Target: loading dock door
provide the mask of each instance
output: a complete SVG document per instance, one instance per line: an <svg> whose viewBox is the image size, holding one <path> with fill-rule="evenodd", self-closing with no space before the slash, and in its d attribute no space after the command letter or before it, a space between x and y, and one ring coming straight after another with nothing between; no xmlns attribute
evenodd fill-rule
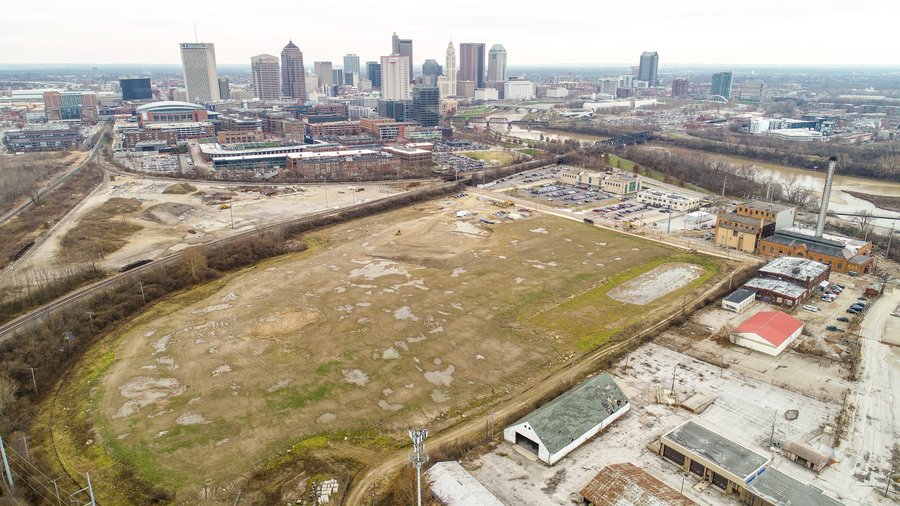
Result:
<svg viewBox="0 0 900 506"><path fill-rule="evenodd" d="M713 484L722 489L722 490L726 490L728 485L728 479L725 477L716 473L713 473Z"/></svg>
<svg viewBox="0 0 900 506"><path fill-rule="evenodd" d="M539 444L527 437L517 432L516 433L516 444L532 452L536 455L540 454L539 453Z"/></svg>
<svg viewBox="0 0 900 506"><path fill-rule="evenodd" d="M673 449L667 446L663 446L663 456L679 465L683 465L685 460L685 456Z"/></svg>
<svg viewBox="0 0 900 506"><path fill-rule="evenodd" d="M690 464L690 472L702 478L704 476L705 468L702 464L692 460Z"/></svg>

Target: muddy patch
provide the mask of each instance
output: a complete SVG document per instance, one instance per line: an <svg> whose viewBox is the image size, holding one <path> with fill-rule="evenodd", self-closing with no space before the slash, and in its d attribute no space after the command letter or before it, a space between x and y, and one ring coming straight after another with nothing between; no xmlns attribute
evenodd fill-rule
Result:
<svg viewBox="0 0 900 506"><path fill-rule="evenodd" d="M359 386L364 386L369 383L369 378L367 374L363 371L359 369L345 369L341 371L343 375L346 382Z"/></svg>
<svg viewBox="0 0 900 506"><path fill-rule="evenodd" d="M645 305L661 297L686 285L702 276L705 271L702 267L696 265L684 263L662 265L656 268L614 288L606 294L611 298L620 302L638 305Z"/></svg>
<svg viewBox="0 0 900 506"><path fill-rule="evenodd" d="M155 378L138 376L119 388L120 395L126 399L124 404L118 409L115 418L128 417L138 413L143 407L163 403L171 398L184 393L185 388L176 378Z"/></svg>
<svg viewBox="0 0 900 506"><path fill-rule="evenodd" d="M424 373L426 380L435 385L449 386L453 380L452 376L455 368L451 363L442 371L429 371Z"/></svg>

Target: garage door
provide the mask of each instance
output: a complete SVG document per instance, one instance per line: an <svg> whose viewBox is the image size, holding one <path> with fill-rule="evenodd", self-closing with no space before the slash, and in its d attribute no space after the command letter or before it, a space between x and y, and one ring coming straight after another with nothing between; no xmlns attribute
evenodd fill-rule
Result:
<svg viewBox="0 0 900 506"><path fill-rule="evenodd" d="M704 476L705 468L703 465L693 460L690 465L690 472L702 478Z"/></svg>
<svg viewBox="0 0 900 506"><path fill-rule="evenodd" d="M713 473L713 484L725 491L727 487L728 483L728 479L725 477L716 473Z"/></svg>
<svg viewBox="0 0 900 506"><path fill-rule="evenodd" d="M673 449L667 446L663 446L663 456L669 460L679 465L683 465L685 460L685 456Z"/></svg>

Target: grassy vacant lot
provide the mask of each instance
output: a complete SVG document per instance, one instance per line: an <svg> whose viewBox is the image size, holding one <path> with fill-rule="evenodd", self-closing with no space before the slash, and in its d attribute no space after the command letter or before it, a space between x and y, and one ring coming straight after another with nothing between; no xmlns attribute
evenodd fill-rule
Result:
<svg viewBox="0 0 900 506"><path fill-rule="evenodd" d="M67 259L80 258L101 257L117 250L126 244L128 235L138 231L143 227L126 221L126 217L133 214L141 209L141 203L136 199L112 198L98 207L88 212L82 217L77 226L66 233L61 240L62 249Z"/></svg>
<svg viewBox="0 0 900 506"><path fill-rule="evenodd" d="M74 406L75 419L54 434L61 460L71 469L90 469L100 477L111 466L127 465L135 475L178 494L179 501L198 500L202 488L229 489L247 475L299 464L295 484L339 464L347 472L378 459L379 450L404 444L407 426L425 424L432 432L450 426L457 417L531 385L539 371L608 341L617 330L639 323L673 300L662 296L643 305L624 304L606 296L608 290L658 266L670 263L698 265L705 274L683 286L667 286L676 297L697 288L718 271L714 263L658 244L555 217L537 216L485 226L472 215L457 219L457 210L488 216L498 208L470 197L461 200L439 201L331 228L309 237L310 250L265 263L163 302L95 347L62 387L54 409ZM98 477L101 496L114 503L122 490ZM79 426L90 427L93 443L87 447L80 440Z"/></svg>
<svg viewBox="0 0 900 506"><path fill-rule="evenodd" d="M506 151L493 150L491 151L480 151L462 152L456 153L459 155L483 161L487 163L492 163L496 161L496 165L505 165L513 162L515 158L514 154Z"/></svg>

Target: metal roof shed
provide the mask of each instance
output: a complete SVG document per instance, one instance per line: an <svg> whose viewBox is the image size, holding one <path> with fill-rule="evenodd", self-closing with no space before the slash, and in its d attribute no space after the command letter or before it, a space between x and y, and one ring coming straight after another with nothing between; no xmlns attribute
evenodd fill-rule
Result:
<svg viewBox="0 0 900 506"><path fill-rule="evenodd" d="M630 409L629 400L609 374L602 374L584 382L558 397L504 429L504 439L510 442L532 450L536 453L539 459L548 464L553 465L567 454L598 433Z"/></svg>
<svg viewBox="0 0 900 506"><path fill-rule="evenodd" d="M430 486L431 493L438 501L447 506L504 506L501 502L456 461L447 461L434 464L426 473L426 479Z"/></svg>
<svg viewBox="0 0 900 506"><path fill-rule="evenodd" d="M595 506L694 506L694 502L632 463L624 463L610 465L602 469L580 493L586 503Z"/></svg>

